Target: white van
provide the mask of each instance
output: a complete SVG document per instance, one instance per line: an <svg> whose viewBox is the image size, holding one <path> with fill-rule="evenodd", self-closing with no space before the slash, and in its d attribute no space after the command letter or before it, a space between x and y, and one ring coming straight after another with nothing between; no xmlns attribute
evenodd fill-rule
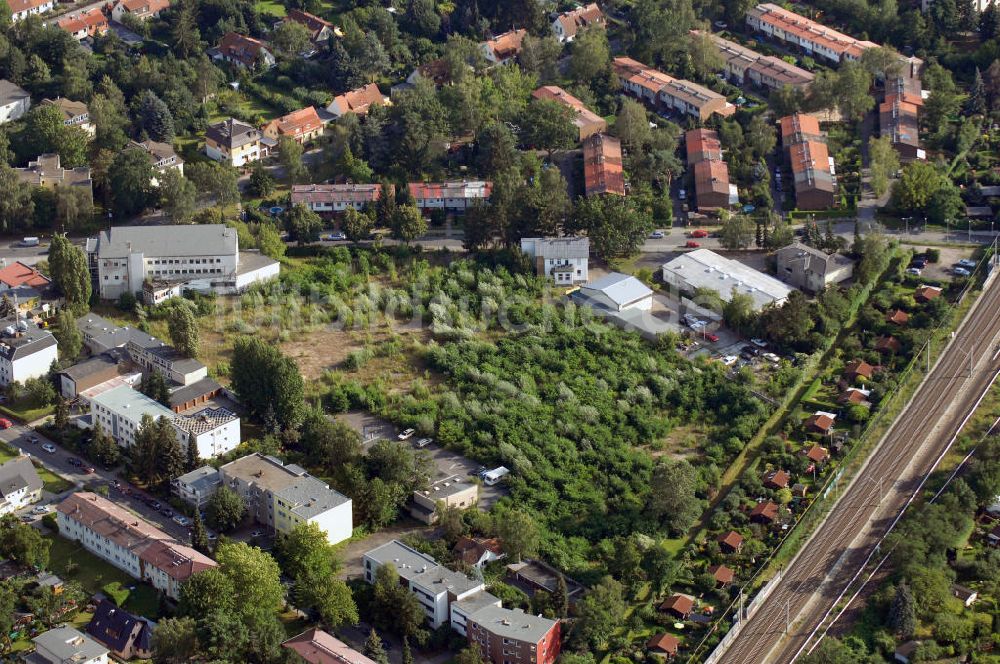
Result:
<svg viewBox="0 0 1000 664"><path fill-rule="evenodd" d="M39 238L35 236L31 236L22 238L21 246L26 247L34 247L39 246L40 242Z"/></svg>
<svg viewBox="0 0 1000 664"><path fill-rule="evenodd" d="M503 466L501 466L492 470L484 471L480 474L480 477L487 486L492 486L496 484L504 477L510 473L509 469Z"/></svg>

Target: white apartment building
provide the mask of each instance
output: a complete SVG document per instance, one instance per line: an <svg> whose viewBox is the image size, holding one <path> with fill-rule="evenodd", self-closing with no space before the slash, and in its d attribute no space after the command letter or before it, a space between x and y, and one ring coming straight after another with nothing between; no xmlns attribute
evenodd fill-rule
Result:
<svg viewBox="0 0 1000 664"><path fill-rule="evenodd" d="M566 237L564 238L521 238L521 251L530 257L535 268L536 275L552 280L558 285L569 285L589 282L589 237Z"/></svg>
<svg viewBox="0 0 1000 664"><path fill-rule="evenodd" d="M8 0L8 5L10 9L11 13L12 22L16 23L30 16L45 13L55 8L56 4L55 0Z"/></svg>
<svg viewBox="0 0 1000 664"><path fill-rule="evenodd" d="M15 382L23 382L29 379L47 375L52 365L58 358L57 344L55 338L49 331L39 328L34 323L12 317L0 320L0 386L5 386Z"/></svg>
<svg viewBox="0 0 1000 664"><path fill-rule="evenodd" d="M43 484L28 456L22 455L0 465L0 516L11 513L39 500Z"/></svg>
<svg viewBox="0 0 1000 664"><path fill-rule="evenodd" d="M191 415L179 415L173 418L172 423L178 431L180 438L186 449L186 443L193 437L196 442L199 457L205 459L212 458L225 454L240 444L240 418L225 408L206 408Z"/></svg>
<svg viewBox="0 0 1000 664"><path fill-rule="evenodd" d="M137 435L141 427L143 416L149 414L155 421L163 417L170 421L174 420L175 414L168 408L131 387L120 385L95 396L91 400L91 420L93 425L99 424L104 431L109 433L120 446L127 449L135 444Z"/></svg>
<svg viewBox="0 0 1000 664"><path fill-rule="evenodd" d="M103 231L95 238L88 239L86 247L97 292L102 299L116 299L124 292L141 293L148 282L182 284L187 290L228 294L240 292L254 283L276 278L281 264L260 254L239 252L236 230L222 224L201 225L180 225L117 227Z"/></svg>
<svg viewBox="0 0 1000 664"><path fill-rule="evenodd" d="M131 512L107 499L90 492L77 492L64 499L56 508L59 536L78 542L87 550L137 579L146 581L173 599L178 600L180 585L194 574L217 566L215 561L174 539Z"/></svg>
<svg viewBox="0 0 1000 664"><path fill-rule="evenodd" d="M251 517L258 523L278 533L288 532L301 523L314 523L326 534L328 542L335 544L349 538L353 532L352 500L336 491L295 464L285 465L275 457L254 453L224 465L218 470L223 484L243 497Z"/></svg>
<svg viewBox="0 0 1000 664"><path fill-rule="evenodd" d="M451 621L452 607L457 603L469 600L480 593L487 595L484 583L448 569L441 565L433 558L416 550L397 540L393 540L363 554L364 579L369 583L374 583L378 569L384 565L392 565L396 570L403 585L416 596L425 612L432 630ZM457 621L462 627L462 634L469 615L476 610L471 604L466 604L464 610L460 607ZM492 598L498 606L500 600ZM493 604L488 597L486 603Z"/></svg>
<svg viewBox="0 0 1000 664"><path fill-rule="evenodd" d="M217 469L211 466L203 466L171 480L171 493L195 508L200 508L205 505L221 484L221 477Z"/></svg>

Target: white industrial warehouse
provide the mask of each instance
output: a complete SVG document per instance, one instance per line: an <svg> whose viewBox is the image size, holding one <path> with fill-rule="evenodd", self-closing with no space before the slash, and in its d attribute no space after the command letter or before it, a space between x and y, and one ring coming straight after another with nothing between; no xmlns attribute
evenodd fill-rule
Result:
<svg viewBox="0 0 1000 664"><path fill-rule="evenodd" d="M772 303L779 305L786 301L789 294L793 289L776 278L761 272L735 260L727 258L707 249L698 249L680 255L662 266L662 275L665 283L683 292L693 293L700 288L715 290L724 301L729 301L734 290L749 295L753 301L754 310L758 311Z"/></svg>

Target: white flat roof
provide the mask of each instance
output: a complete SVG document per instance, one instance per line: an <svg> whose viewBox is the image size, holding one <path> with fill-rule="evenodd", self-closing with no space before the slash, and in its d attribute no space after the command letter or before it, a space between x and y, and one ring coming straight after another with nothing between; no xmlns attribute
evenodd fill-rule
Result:
<svg viewBox="0 0 1000 664"><path fill-rule="evenodd" d="M664 280L675 285L683 285L688 289L708 288L716 291L724 301L729 301L734 287L738 292L750 295L757 311L772 302L783 302L794 289L772 276L763 273L738 261L727 258L706 249L698 249L680 255L663 265Z"/></svg>

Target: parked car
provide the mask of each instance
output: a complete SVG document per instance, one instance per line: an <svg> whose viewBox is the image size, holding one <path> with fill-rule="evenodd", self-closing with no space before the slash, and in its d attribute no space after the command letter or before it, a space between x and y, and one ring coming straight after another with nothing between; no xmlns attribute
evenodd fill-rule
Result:
<svg viewBox="0 0 1000 664"><path fill-rule="evenodd" d="M28 440L29 440L29 442L33 444L37 444L39 442L39 438L36 436L30 436Z"/></svg>
<svg viewBox="0 0 1000 664"><path fill-rule="evenodd" d="M649 238L652 239L661 239L665 237L665 234L661 231L657 230L650 233Z"/></svg>
<svg viewBox="0 0 1000 664"><path fill-rule="evenodd" d="M13 422L6 418L0 418L0 429L7 429L13 426Z"/></svg>
<svg viewBox="0 0 1000 664"><path fill-rule="evenodd" d="M167 508L162 511L163 516L168 518L172 518L174 515L173 509Z"/></svg>
<svg viewBox="0 0 1000 664"><path fill-rule="evenodd" d="M762 357L767 360L773 363L777 363L780 361L780 357L773 353L769 352L763 354Z"/></svg>
<svg viewBox="0 0 1000 664"><path fill-rule="evenodd" d="M684 189L679 189L678 193L678 197L681 201L686 200L687 196L686 195L686 190Z"/></svg>
<svg viewBox="0 0 1000 664"><path fill-rule="evenodd" d="M906 269L906 273L911 275L920 276L922 272L922 270L916 267L910 267Z"/></svg>
<svg viewBox="0 0 1000 664"><path fill-rule="evenodd" d="M700 243L696 241L692 240L688 240L685 244L685 248L698 248L700 247Z"/></svg>
<svg viewBox="0 0 1000 664"><path fill-rule="evenodd" d="M80 467L84 464L82 462L79 458L73 457L67 457L67 463L72 466L76 467Z"/></svg>
<svg viewBox="0 0 1000 664"><path fill-rule="evenodd" d="M760 350L752 345L744 345L740 350L741 354L745 357L752 358L757 356L760 354Z"/></svg>
<svg viewBox="0 0 1000 664"><path fill-rule="evenodd" d="M411 428L407 428L398 435L398 440L407 440L415 434L415 429Z"/></svg>
<svg viewBox="0 0 1000 664"><path fill-rule="evenodd" d="M703 322L695 316L691 314L685 314L682 318L684 324L690 327L693 327L697 324Z"/></svg>
<svg viewBox="0 0 1000 664"><path fill-rule="evenodd" d="M968 269L976 268L977 262L970 259L960 259L955 265Z"/></svg>
<svg viewBox="0 0 1000 664"><path fill-rule="evenodd" d="M971 272L967 269L963 267L953 267L953 273L957 276L967 277L971 275Z"/></svg>
<svg viewBox="0 0 1000 664"><path fill-rule="evenodd" d="M419 450L429 445L434 440L431 438L422 438L417 441L416 446Z"/></svg>
<svg viewBox="0 0 1000 664"><path fill-rule="evenodd" d="M911 261L910 266L920 269L924 269L926 266L928 261L927 261L926 257L920 256L915 256Z"/></svg>
<svg viewBox="0 0 1000 664"><path fill-rule="evenodd" d="M759 338L752 338L751 343L759 348L767 348L767 342Z"/></svg>
<svg viewBox="0 0 1000 664"><path fill-rule="evenodd" d="M154 499L147 501L147 505L153 510L158 511L161 509L162 505L160 502Z"/></svg>
<svg viewBox="0 0 1000 664"><path fill-rule="evenodd" d="M702 337L712 343L716 343L719 341L719 337L713 333L704 333Z"/></svg>
<svg viewBox="0 0 1000 664"><path fill-rule="evenodd" d="M82 469L85 474L91 474L95 473L95 468L91 466L83 466Z"/></svg>
<svg viewBox="0 0 1000 664"><path fill-rule="evenodd" d="M39 505L33 508L32 512L36 514L45 514L50 512L52 508L47 505Z"/></svg>
<svg viewBox="0 0 1000 664"><path fill-rule="evenodd" d="M336 231L330 234L330 239L334 241L338 241L347 240L346 235L340 231Z"/></svg>
<svg viewBox="0 0 1000 664"><path fill-rule="evenodd" d="M721 359L724 365L728 366L732 366L736 364L738 360L738 356L734 355L729 355L722 358Z"/></svg>
<svg viewBox="0 0 1000 664"><path fill-rule="evenodd" d="M709 236L708 231L702 229L696 229L689 234L693 238L705 238Z"/></svg>
<svg viewBox="0 0 1000 664"><path fill-rule="evenodd" d="M190 520L186 517L182 515L175 515L172 520L176 523L181 526L187 526L190 524Z"/></svg>
<svg viewBox="0 0 1000 664"><path fill-rule="evenodd" d="M55 446L49 443L46 443L42 445L42 449L46 452L50 454L54 454L57 451Z"/></svg>

